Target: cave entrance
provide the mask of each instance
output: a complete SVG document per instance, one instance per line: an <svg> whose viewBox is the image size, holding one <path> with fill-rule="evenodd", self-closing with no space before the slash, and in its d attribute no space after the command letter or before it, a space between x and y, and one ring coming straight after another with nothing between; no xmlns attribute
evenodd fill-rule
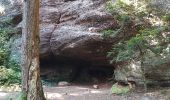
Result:
<svg viewBox="0 0 170 100"><path fill-rule="evenodd" d="M48 82L53 82L57 83L62 81L66 81L70 83L90 84L94 84L108 82L113 76L114 71L114 67L113 66L95 65L94 66L93 62L89 62L78 59L74 59L64 58L60 59L53 58L46 60L40 60L41 76L42 79Z"/></svg>

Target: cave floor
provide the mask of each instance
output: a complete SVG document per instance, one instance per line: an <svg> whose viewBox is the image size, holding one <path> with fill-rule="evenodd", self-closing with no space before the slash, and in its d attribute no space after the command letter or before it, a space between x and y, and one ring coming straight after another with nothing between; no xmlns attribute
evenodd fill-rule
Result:
<svg viewBox="0 0 170 100"><path fill-rule="evenodd" d="M97 89L91 88L94 86L88 85L82 85L84 86L78 85L73 85L73 86L55 87L44 87L45 95L48 99L46 100L170 100L170 96L167 96L170 94L170 90L164 89L156 90L150 90L150 91L146 93L142 92L138 92L142 90L139 90L135 91L135 92L124 95L115 95L111 94L110 90L111 86L105 85L104 84L101 88Z"/></svg>
<svg viewBox="0 0 170 100"><path fill-rule="evenodd" d="M64 86L61 87L57 86L50 87L48 86L44 86L44 90L45 96L47 99L48 100L170 100L170 95L169 97L170 91L170 89L166 88L160 89L156 89L150 90L146 93L137 91L127 94L123 95L114 95L110 93L110 91L111 85L106 84L102 84L98 85L101 87L98 89L94 89L92 85L82 85L74 84L76 85ZM6 100L7 97L14 98L18 92L0 92L0 100ZM12 100L16 100L14 99L9 99Z"/></svg>

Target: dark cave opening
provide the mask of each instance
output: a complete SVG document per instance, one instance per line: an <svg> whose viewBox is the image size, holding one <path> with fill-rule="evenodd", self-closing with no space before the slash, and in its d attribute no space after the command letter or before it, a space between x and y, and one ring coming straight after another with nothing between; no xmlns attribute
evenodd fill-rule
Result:
<svg viewBox="0 0 170 100"><path fill-rule="evenodd" d="M92 63L94 62L89 62L84 60L72 58L64 57L57 57L61 59L56 59L56 57L51 57L50 59L46 60L44 60L40 59L41 77L42 79L47 81L54 82L66 81L70 83L82 83L80 84L87 83L92 84L103 83L109 81L113 76L114 71L114 67L112 65L108 66L102 65L96 65Z"/></svg>

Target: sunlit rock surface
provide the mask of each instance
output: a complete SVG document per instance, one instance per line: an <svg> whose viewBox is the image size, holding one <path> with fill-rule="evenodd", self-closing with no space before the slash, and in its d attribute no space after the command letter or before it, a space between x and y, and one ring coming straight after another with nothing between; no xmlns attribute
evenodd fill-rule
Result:
<svg viewBox="0 0 170 100"><path fill-rule="evenodd" d="M166 59L161 61L161 60L156 58L154 61L156 62L154 62L144 61L144 64L145 63L143 67L144 67L145 71L145 75L148 85L152 84L153 85L167 87L165 86L170 86L170 59L169 57L167 58ZM144 80L143 81L142 74L143 76L141 69L141 65L139 61L132 61L132 62L125 64L122 65L117 67L114 71L115 79L116 80L120 82L124 82L127 83L129 81L135 82L138 85L142 85Z"/></svg>
<svg viewBox="0 0 170 100"><path fill-rule="evenodd" d="M50 57L51 54L55 56L56 58L61 57L68 57L72 59L81 59L86 61L104 64L109 64L107 60L106 59L106 53L110 48L113 42L104 40L99 32L105 29L114 28L116 27L116 23L111 14L107 13L105 9L105 4L106 0L66 0L68 1L60 0L42 0L41 5L40 13L41 17L40 22L41 22L40 43L40 51L41 57L42 59Z"/></svg>

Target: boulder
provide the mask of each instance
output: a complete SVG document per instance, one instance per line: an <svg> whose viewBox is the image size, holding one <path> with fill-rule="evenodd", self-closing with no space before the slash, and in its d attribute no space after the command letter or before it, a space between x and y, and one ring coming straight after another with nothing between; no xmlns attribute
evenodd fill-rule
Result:
<svg viewBox="0 0 170 100"><path fill-rule="evenodd" d="M99 89L99 85L95 85L94 83L93 88L95 89Z"/></svg>
<svg viewBox="0 0 170 100"><path fill-rule="evenodd" d="M142 76L140 62L138 61L139 62L132 61L132 62L124 64L120 65L122 66L117 66L114 71L114 76L116 81L121 82L123 82L127 84L129 81L129 80L134 82L137 83L141 83L142 81Z"/></svg>
<svg viewBox="0 0 170 100"><path fill-rule="evenodd" d="M159 58L157 58L153 60L153 59L149 61L145 61L144 70L145 68L145 75L148 85L155 85L164 86L162 85L170 86L170 70L169 66L170 64L169 59L170 59L169 57L167 58L163 60L162 60ZM140 61L132 61L129 63L123 64L120 66L119 66L114 70L115 80L119 82L126 82L124 83L133 82L137 84L135 85L139 85L143 84L143 81L141 68ZM153 62L154 61L156 62Z"/></svg>
<svg viewBox="0 0 170 100"><path fill-rule="evenodd" d="M58 82L58 86L69 86L71 84L65 81L60 81L62 82Z"/></svg>

